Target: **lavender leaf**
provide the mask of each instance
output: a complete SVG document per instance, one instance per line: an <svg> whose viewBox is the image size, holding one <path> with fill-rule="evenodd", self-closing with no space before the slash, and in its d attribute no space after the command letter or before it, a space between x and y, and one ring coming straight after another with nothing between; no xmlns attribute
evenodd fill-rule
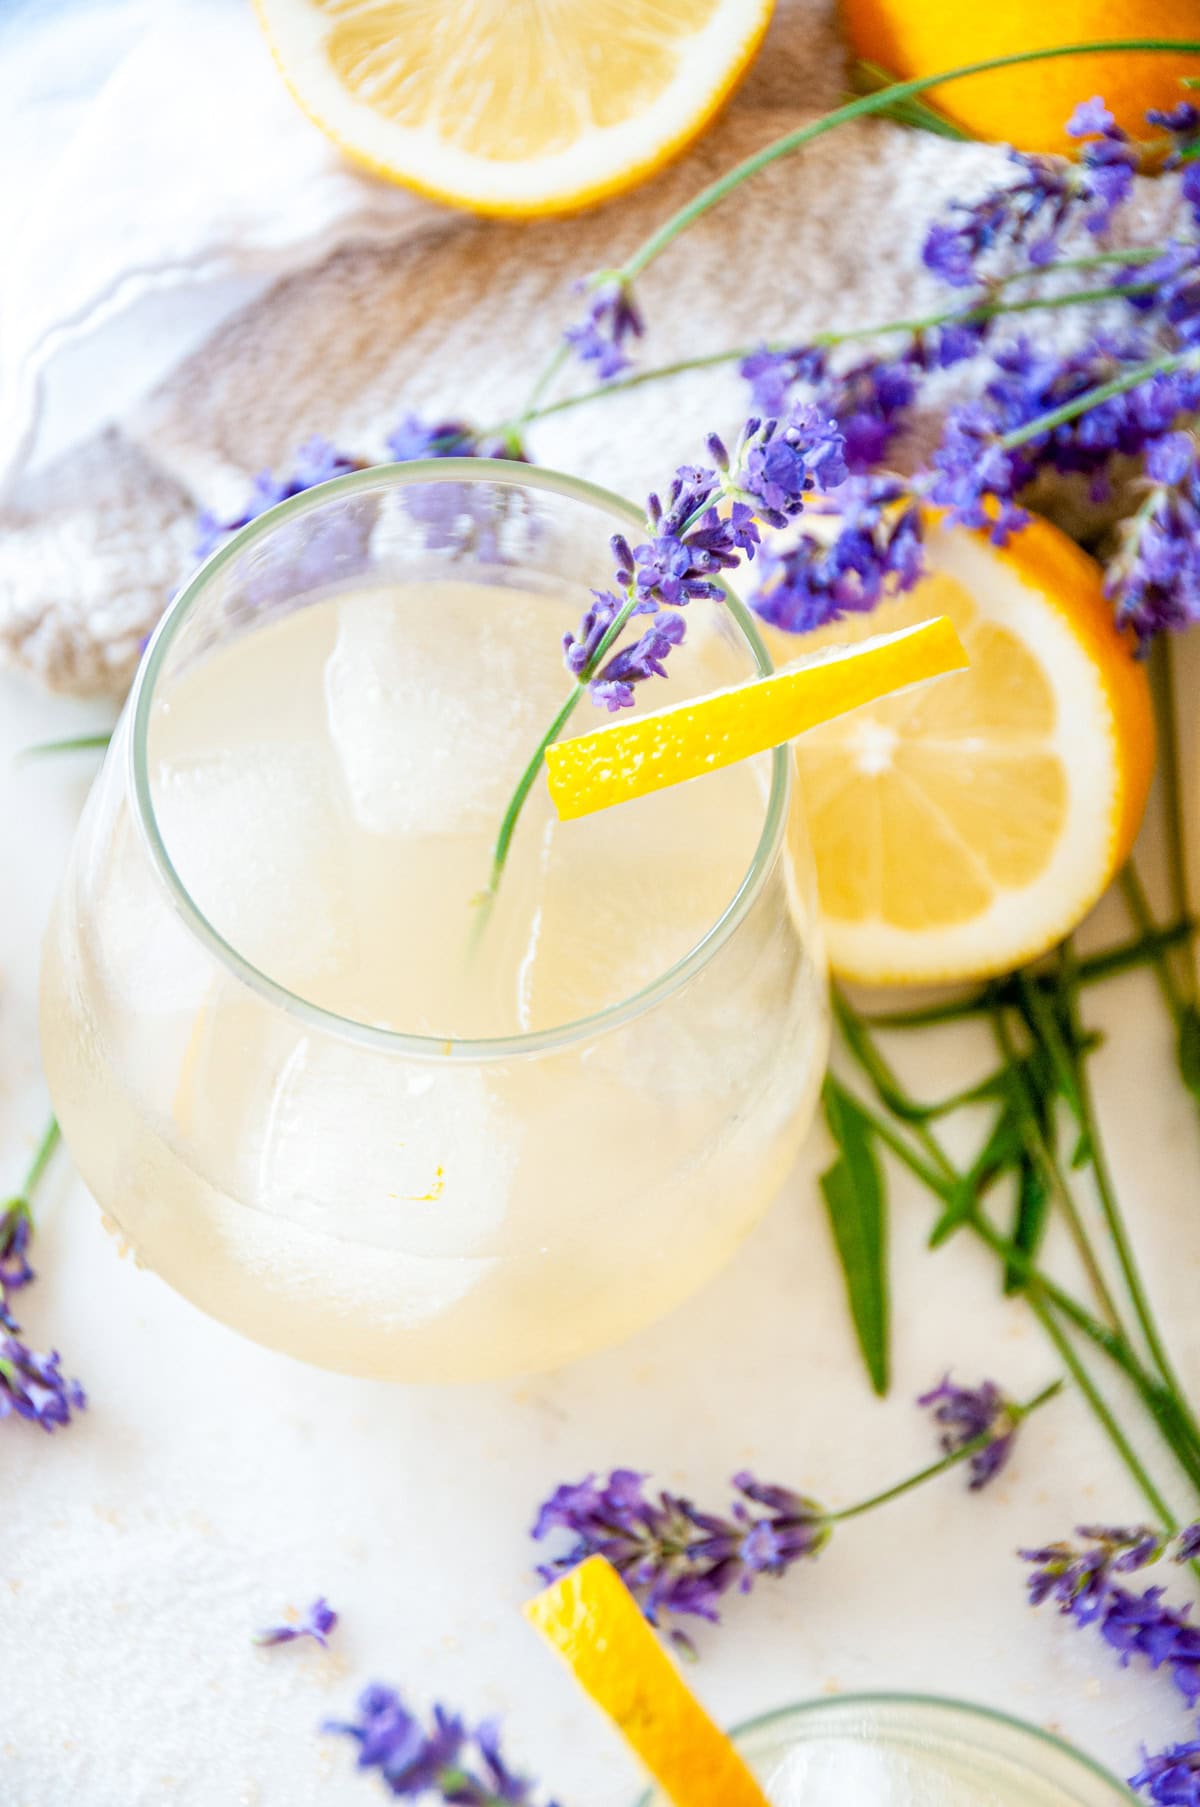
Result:
<svg viewBox="0 0 1200 1807"><path fill-rule="evenodd" d="M827 1080L823 1096L826 1120L840 1151L838 1159L819 1179L845 1281L848 1300L858 1342L875 1392L882 1397L888 1392L890 1314L887 1263L887 1213L882 1175L875 1153L870 1122L850 1094L833 1080Z"/></svg>

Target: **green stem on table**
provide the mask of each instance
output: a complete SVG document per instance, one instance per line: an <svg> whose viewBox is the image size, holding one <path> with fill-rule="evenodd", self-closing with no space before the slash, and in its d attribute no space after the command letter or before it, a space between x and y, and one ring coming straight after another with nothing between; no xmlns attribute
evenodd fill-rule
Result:
<svg viewBox="0 0 1200 1807"><path fill-rule="evenodd" d="M1008 1004L1016 1001L1016 987L1007 979L981 986L961 997L939 1004L898 1011L866 1013L861 1020L873 1027L885 1030L905 1030L940 1025L987 1013L995 1000ZM1159 949L1173 947L1188 943L1196 931L1193 918L1185 917L1081 960L1077 968L1077 979L1082 986L1117 975L1152 960ZM1029 975L1032 984L1044 987L1049 982L1035 971Z"/></svg>
<svg viewBox="0 0 1200 1807"><path fill-rule="evenodd" d="M57 1119L52 1115L49 1120L22 1181L18 1192L6 1200L0 1201L0 1214L13 1213L16 1220L23 1218L28 1224L32 1224L34 1195L57 1148L61 1135Z"/></svg>
<svg viewBox="0 0 1200 1807"><path fill-rule="evenodd" d="M61 1130L56 1117L52 1115L49 1119L25 1177L21 1195L29 1199L35 1191L61 1140Z"/></svg>
<svg viewBox="0 0 1200 1807"><path fill-rule="evenodd" d="M994 1230L976 1207L961 1222L1011 1269L1020 1272L1026 1293L1037 1292L1042 1314L1048 1302L1085 1334L1126 1374L1151 1412L1165 1444L1191 1483L1200 1491L1200 1436L1177 1384L1169 1380L1164 1384L1146 1371L1123 1332L1111 1330L1041 1270L1023 1249ZM928 1130L923 1140L939 1156L938 1171L931 1170L901 1135L876 1114L860 1104L868 1121L880 1138L943 1203L948 1203L963 1180ZM847 1046L878 1091L881 1077L888 1089L903 1089L861 1020L856 1020L843 999L841 1016L856 1021L858 1033ZM905 1129L915 1134L916 1125L905 1124ZM1108 1428L1105 1418L1098 1412L1101 1424Z"/></svg>
<svg viewBox="0 0 1200 1807"><path fill-rule="evenodd" d="M63 753L88 750L105 750L111 741L111 732L90 734L34 744L21 749L17 757L22 760Z"/></svg>
<svg viewBox="0 0 1200 1807"><path fill-rule="evenodd" d="M1144 888L1133 863L1129 860L1120 873L1120 884L1134 922L1144 939L1149 939L1154 929L1154 920ZM1151 960L1164 1001L1177 1030L1182 1026L1184 1003L1165 949L1160 944Z"/></svg>
<svg viewBox="0 0 1200 1807"><path fill-rule="evenodd" d="M835 1021L859 1062L877 1087L882 1080L883 1090L902 1091L898 1077L868 1035L838 986L832 985L831 990L831 1004ZM926 1123L918 1120L910 1124L911 1132L943 1179L954 1183L958 1177L955 1169Z"/></svg>
<svg viewBox="0 0 1200 1807"><path fill-rule="evenodd" d="M1011 1037L1003 1006L996 1003L992 1013L992 1025L999 1050L1022 1093L1024 1108L1022 1115L1022 1134L1028 1156L1040 1170L1063 1215L1072 1241L1104 1317L1114 1331L1120 1329L1119 1312L1101 1268L1091 1247L1074 1198L1062 1172L1061 1165L1039 1122L1036 1102L1025 1070Z"/></svg>
<svg viewBox="0 0 1200 1807"><path fill-rule="evenodd" d="M962 1220L963 1226L995 1256L1007 1271L1016 1271L1024 1289L1033 1284L1059 1315L1088 1338L1128 1380L1152 1417L1162 1439L1195 1490L1200 1494L1200 1448L1178 1403L1158 1379L1144 1368L1122 1330L1114 1330L1091 1314L1081 1302L1041 1271L1033 1257L995 1229L977 1208ZM936 1196L949 1203L953 1187L930 1170L889 1122L857 1099L855 1104L881 1142Z"/></svg>
<svg viewBox="0 0 1200 1807"><path fill-rule="evenodd" d="M1156 1324L1128 1236L1100 1133L1085 1055L1076 1052L1073 1058L1082 1129L1087 1143L1101 1208L1131 1303L1152 1360L1167 1385L1182 1403L1185 1397ZM1078 1049L1082 1035L1073 970L1073 950L1069 937L1060 952L1064 967L1063 998L1072 1047ZM1193 1427L1197 1439L1200 1443L1200 1427Z"/></svg>
<svg viewBox="0 0 1200 1807"><path fill-rule="evenodd" d="M1178 1531L1178 1522L1077 1355L1068 1338L1056 1322L1035 1284L1025 1291L1028 1302L1044 1331L1054 1345L1088 1405L1108 1436L1121 1460L1159 1521L1160 1528L1170 1533Z"/></svg>
<svg viewBox="0 0 1200 1807"><path fill-rule="evenodd" d="M986 1449L996 1439L993 1431L982 1433L954 1451L891 1487L845 1508L824 1514L825 1523L836 1524L861 1516L900 1497L906 1493L950 1470ZM1014 1427L1061 1392L1064 1383L1057 1379L1023 1404L1010 1404L1007 1409Z"/></svg>
<svg viewBox="0 0 1200 1807"><path fill-rule="evenodd" d="M1166 636L1154 650L1153 667L1164 751L1158 763L1162 778L1166 827L1168 881L1174 912L1181 917L1188 912L1188 890L1182 796L1178 763L1178 717L1174 652ZM1189 946L1183 966L1184 976L1182 995L1188 1002L1195 1002L1196 974Z"/></svg>

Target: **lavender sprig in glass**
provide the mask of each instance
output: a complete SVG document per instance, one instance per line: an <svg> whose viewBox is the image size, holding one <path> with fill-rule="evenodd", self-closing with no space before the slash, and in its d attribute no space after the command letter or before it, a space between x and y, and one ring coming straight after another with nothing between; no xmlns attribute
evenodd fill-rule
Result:
<svg viewBox="0 0 1200 1807"><path fill-rule="evenodd" d="M519 815L542 767L546 748L557 739L585 692L599 706L611 710L633 705L636 685L665 672L668 652L684 638L678 627L667 627L662 615L700 597L722 600L721 575L755 554L759 541L757 518L780 525L800 515L811 494L844 481L843 439L835 424L804 403L782 418L750 417L730 453L715 435L707 443L713 466L680 466L664 502L656 493L646 504L646 539L634 547L623 534L612 539L616 581L612 590L596 591L577 633L565 636L563 656L576 683L538 743L509 801L494 845L491 878L481 898L485 909L497 892ZM634 614L652 616L657 633L621 657L615 645Z"/></svg>

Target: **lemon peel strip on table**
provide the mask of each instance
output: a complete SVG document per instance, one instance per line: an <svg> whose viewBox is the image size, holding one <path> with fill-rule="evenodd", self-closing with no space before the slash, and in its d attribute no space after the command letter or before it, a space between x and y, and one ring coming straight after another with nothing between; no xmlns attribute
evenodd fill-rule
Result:
<svg viewBox="0 0 1200 1807"><path fill-rule="evenodd" d="M733 1745L692 1694L616 1570L603 1557L593 1556L537 1594L524 1608L526 1618L563 1659L582 1688L616 1726L675 1807L770 1807L766 1796Z"/></svg>
<svg viewBox="0 0 1200 1807"><path fill-rule="evenodd" d="M545 752L549 792L560 820L571 820L697 777L780 745L848 711L918 683L967 667L968 660L955 627L946 617L937 618L847 646L832 647L770 675L552 744Z"/></svg>

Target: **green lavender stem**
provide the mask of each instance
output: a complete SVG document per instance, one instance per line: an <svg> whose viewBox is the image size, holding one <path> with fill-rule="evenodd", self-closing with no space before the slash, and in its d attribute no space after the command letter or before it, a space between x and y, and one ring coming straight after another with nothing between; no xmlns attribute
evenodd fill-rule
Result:
<svg viewBox="0 0 1200 1807"><path fill-rule="evenodd" d="M911 318L877 322L864 327L815 333L809 343L828 349L887 336L925 332L947 325L973 325L1008 314L1086 305L1149 292L1150 285L1141 283L1073 291L1063 295L1041 295L1010 302L1000 298ZM694 371L742 361L758 347L745 344L648 368L539 406L533 397L518 417L482 431L487 438L651 383ZM1016 283L1038 279L1059 273L1093 269L1117 263L1127 265L1150 261L1162 255L1165 247L1142 247L1119 253L1098 253L1092 256L1060 260L1035 269L1019 269L995 280L994 289L1001 292ZM789 348L783 341L769 343L767 349L780 352ZM538 397L545 392L549 380L539 379ZM555 374L563 366L561 357L555 364Z"/></svg>
<svg viewBox="0 0 1200 1807"><path fill-rule="evenodd" d="M1187 1402L1155 1320L1126 1229L1100 1133L1085 1055L1075 1054L1073 1061L1082 1127L1087 1143L1101 1208L1133 1310L1153 1362L1163 1380L1182 1405ZM1072 1045L1077 1048L1082 1038L1070 940L1064 943L1063 958L1065 967L1063 992ZM1192 1423L1193 1432L1200 1443L1200 1427Z"/></svg>
<svg viewBox="0 0 1200 1807"><path fill-rule="evenodd" d="M1162 1529L1170 1533L1178 1531L1178 1522L1070 1343L1041 1296L1036 1283L1026 1292L1030 1306L1047 1336L1055 1347L1095 1417L1107 1434L1117 1454L1153 1511Z"/></svg>
<svg viewBox="0 0 1200 1807"><path fill-rule="evenodd" d="M637 602L636 594L631 593L601 639L592 657L577 680L576 685L563 702L523 772L505 812L493 850L492 870L485 897L488 901L495 898L521 810L538 775L547 749L557 738L578 704L608 651L618 638L632 614Z"/></svg>
<svg viewBox="0 0 1200 1807"><path fill-rule="evenodd" d="M104 750L109 744L112 732L104 732L73 737L34 744L22 749L18 757L22 759L29 759L68 752Z"/></svg>
<svg viewBox="0 0 1200 1807"><path fill-rule="evenodd" d="M1134 389L1157 374L1169 374L1178 369L1200 367L1200 350L1191 349L1183 352L1168 354L1136 364L1118 376L1089 390L1000 437L996 443L1003 450L1011 450L1078 417L1110 399Z"/></svg>
<svg viewBox="0 0 1200 1807"><path fill-rule="evenodd" d="M56 1150L61 1138L61 1131L56 1118L51 1116L25 1175L17 1199L29 1210L35 1192Z"/></svg>
<svg viewBox="0 0 1200 1807"><path fill-rule="evenodd" d="M1154 1414L1159 1431L1184 1474L1200 1491L1200 1439L1190 1412L1176 1383L1166 1381L1165 1389L1144 1370L1123 1331L1112 1332L1048 1277L1012 1242L999 1236L976 1210L964 1220L965 1226L1022 1276L1027 1292L1035 1290L1044 1310L1048 1300L1122 1367ZM945 1204L962 1179L926 1125L906 1124L906 1130L922 1143L923 1155L916 1155L895 1131L884 1134L877 1113L867 1113L882 1139ZM881 1078L888 1089L901 1090L898 1078L880 1053L866 1027L842 998L837 1012L839 1023L851 1022L855 1033L847 1045L877 1090ZM1111 1416L1093 1389L1086 1396L1106 1434L1110 1431ZM926 1154L937 1157L933 1167L923 1158ZM1117 1442L1118 1453L1129 1467L1124 1450ZM1170 1399L1164 1410L1164 1392Z"/></svg>
<svg viewBox="0 0 1200 1807"><path fill-rule="evenodd" d="M1122 870L1119 881L1133 920L1143 940L1149 942L1154 934L1154 922L1144 887L1134 865L1130 861ZM1160 942L1150 960L1166 1006L1178 1031L1182 1024L1184 1001L1168 958L1167 950Z"/></svg>
<svg viewBox="0 0 1200 1807"><path fill-rule="evenodd" d="M1120 1323L1117 1307L1089 1241L1072 1194L1066 1182L1058 1160L1042 1132L1029 1082L1012 1041L1003 1007L997 1004L992 1013L993 1028L999 1050L1022 1089L1024 1104L1022 1130L1029 1156L1040 1169L1061 1211L1077 1253L1102 1312L1110 1327L1117 1331Z"/></svg>
<svg viewBox="0 0 1200 1807"><path fill-rule="evenodd" d="M1170 644L1164 641L1155 648L1153 668L1160 719L1160 730L1165 752L1160 764L1163 788L1167 849L1167 867L1173 910L1180 916L1187 914L1188 898L1182 796L1178 764L1178 718L1174 656ZM1195 999L1196 977L1190 946L1184 951L1182 996L1191 1003Z"/></svg>
<svg viewBox="0 0 1200 1807"><path fill-rule="evenodd" d="M1147 932L1080 961L1076 970L1077 983L1086 985L1117 975L1154 959L1160 950L1186 945L1195 933L1195 923L1191 917L1183 918ZM991 983L945 1003L898 1011L869 1013L860 1019L874 1028L907 1030L945 1024L988 1012L996 1001L1007 1004L1016 1002L1016 983L1010 979ZM1046 987L1049 982L1035 970L1028 974L1029 982L1036 987Z"/></svg>
<svg viewBox="0 0 1200 1807"><path fill-rule="evenodd" d="M994 1433L984 1432L954 1451L889 1488L843 1509L825 1514L825 1522L832 1524L841 1523L863 1515L900 1497L908 1492L959 1465L987 1448L994 1439ZM1012 1404L1007 1408L1011 1417L1017 1425L1061 1392L1063 1381L1057 1379L1023 1404Z"/></svg>
<svg viewBox="0 0 1200 1807"><path fill-rule="evenodd" d="M811 124L789 132L739 164L709 186L660 226L625 262L620 273L627 282L636 278L688 227L747 180L777 160L805 147L808 143L850 121L884 112L893 104L922 94L930 89L998 69L1102 51L1160 53L1200 53L1200 40L1174 40L1162 38L1119 38L1040 48L962 65L931 75L895 83L884 89L854 99Z"/></svg>

